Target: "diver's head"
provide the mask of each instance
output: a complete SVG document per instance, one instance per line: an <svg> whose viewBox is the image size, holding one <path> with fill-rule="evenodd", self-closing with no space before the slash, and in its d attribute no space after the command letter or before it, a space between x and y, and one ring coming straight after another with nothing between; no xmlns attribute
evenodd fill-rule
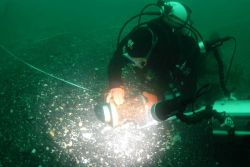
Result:
<svg viewBox="0 0 250 167"><path fill-rule="evenodd" d="M146 66L152 52L158 40L158 38L148 26L141 26L131 32L130 37L130 38L127 42L123 48L123 56L129 60L134 66L139 68L142 69Z"/></svg>
<svg viewBox="0 0 250 167"><path fill-rule="evenodd" d="M189 23L190 19L191 10L186 6L183 4L179 2L166 0L159 0L157 4L161 7L162 11L161 11L163 16L164 17L162 17L165 22L173 27L178 28L185 26L186 23Z"/></svg>

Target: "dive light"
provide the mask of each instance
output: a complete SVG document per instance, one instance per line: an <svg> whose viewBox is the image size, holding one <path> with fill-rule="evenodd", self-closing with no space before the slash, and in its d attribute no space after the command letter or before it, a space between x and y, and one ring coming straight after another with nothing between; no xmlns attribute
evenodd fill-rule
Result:
<svg viewBox="0 0 250 167"><path fill-rule="evenodd" d="M117 105L113 102L109 103L104 103L100 104L95 107L95 113L98 119L103 122L110 125L110 126L115 127L119 126L125 123L126 122L134 122L140 124L145 124L149 121L153 119L146 104L146 100L144 96L140 95L141 96L131 97L125 100L125 104Z"/></svg>

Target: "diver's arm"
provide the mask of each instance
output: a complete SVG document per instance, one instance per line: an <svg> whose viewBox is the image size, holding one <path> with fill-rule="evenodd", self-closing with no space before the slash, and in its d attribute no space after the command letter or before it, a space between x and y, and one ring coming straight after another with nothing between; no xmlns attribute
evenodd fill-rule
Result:
<svg viewBox="0 0 250 167"><path fill-rule="evenodd" d="M225 122L226 116L224 113L220 113L215 110L212 109L212 106L208 106L203 110L198 111L188 115L184 113L188 104L192 103L191 99L187 100L189 99L176 98L176 99L169 100L165 100L157 103L152 106L151 111L153 118L159 121L163 121L173 116L175 116L183 122L187 124L194 124L199 123L204 120L208 120L209 119L214 118L220 122L221 125Z"/></svg>
<svg viewBox="0 0 250 167"><path fill-rule="evenodd" d="M193 113L195 114L190 115L186 115L182 112L180 112L176 114L177 118L178 118L183 122L187 124L194 124L199 123L204 120L207 120L213 118L219 121L222 125L225 120L225 114L217 112L218 111L213 110L211 106L207 106L206 109Z"/></svg>
<svg viewBox="0 0 250 167"><path fill-rule="evenodd" d="M109 87L111 88L115 88L120 86L123 85L121 77L122 72L122 68L129 63L135 63L129 57L133 58L133 56L139 57L146 56L140 54L143 50L147 49L147 45L151 46L151 40L147 43L146 37L147 38L151 38L151 34L148 29L144 27L140 27L130 32L121 42L115 52L109 64L108 69ZM134 43L135 40L135 45Z"/></svg>
<svg viewBox="0 0 250 167"><path fill-rule="evenodd" d="M110 89L113 88L119 87L123 85L123 83L121 77L122 73L122 69L128 62L125 57L124 58L120 52L119 54L119 49L118 49L110 61L108 68L108 73L109 87Z"/></svg>
<svg viewBox="0 0 250 167"><path fill-rule="evenodd" d="M121 49L119 46L114 55L110 61L108 68L108 73L109 87L109 91L107 94L106 98L106 102L111 104L115 103L117 105L123 104L125 99L125 90L123 86L122 77L122 68L127 64L127 60L122 55Z"/></svg>
<svg viewBox="0 0 250 167"><path fill-rule="evenodd" d="M159 101L159 102L154 104L151 109L151 113L154 119L160 121L164 121L171 117L179 114L180 113L184 112L188 104L190 103L191 99L184 99L181 97L177 97L170 100L165 100Z"/></svg>

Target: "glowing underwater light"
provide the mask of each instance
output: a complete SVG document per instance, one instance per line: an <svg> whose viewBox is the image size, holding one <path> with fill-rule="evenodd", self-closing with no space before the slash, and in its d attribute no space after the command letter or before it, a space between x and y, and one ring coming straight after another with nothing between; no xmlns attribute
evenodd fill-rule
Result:
<svg viewBox="0 0 250 167"><path fill-rule="evenodd" d="M148 162L153 162L152 158L159 152L159 148L166 146L167 140L161 141L162 136L165 140L168 134L162 135L160 131L164 128L160 125L154 126L145 126L143 127L131 122L123 124L123 125L116 128L113 128L108 125L88 119L83 119L78 115L71 114L70 118L65 118L61 121L55 122L56 127L57 125L56 132L57 136L53 137L55 143L61 147L62 151L66 153L75 160L76 164L84 164L88 166L128 166L136 164L145 164Z"/></svg>
<svg viewBox="0 0 250 167"><path fill-rule="evenodd" d="M51 102L51 104L43 105L44 110L49 110L49 118L46 124L48 128L47 132L51 139L56 145L57 157L58 161L68 159L76 164L76 166L120 166L120 167L150 164L158 164L154 158L160 153L167 150L171 138L170 135L170 131L162 124L158 124L158 125L151 121L146 124L141 125L134 122L127 122L115 128L101 122L97 119L94 113L94 107L96 104L91 95L86 92L85 94L72 93L72 95L62 96L55 96ZM75 96L75 100L71 98Z"/></svg>

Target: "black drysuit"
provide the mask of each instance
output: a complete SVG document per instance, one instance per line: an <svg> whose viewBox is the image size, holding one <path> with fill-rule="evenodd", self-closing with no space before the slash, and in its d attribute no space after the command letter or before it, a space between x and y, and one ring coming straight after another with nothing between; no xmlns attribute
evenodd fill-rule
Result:
<svg viewBox="0 0 250 167"><path fill-rule="evenodd" d="M170 116L175 115L183 121L189 124L197 123L204 119L214 117L222 123L225 119L223 115L213 110L209 107L203 111L202 111L191 116L186 116L183 114L188 104L191 104L195 100L197 91L197 76L201 67L199 60L201 60L200 50L197 42L193 38L182 31L182 30L174 29L165 23L160 17L149 22L146 26L142 26L133 30L121 41L110 62L108 69L109 85L110 89L117 87L122 86L123 82L121 76L122 72L122 68L131 62L124 54L125 53L134 58L147 57L147 65L140 71L145 74L149 71L153 71L154 75L153 79L146 83L153 87L154 92L150 92L156 95L160 101L156 106L157 110L159 110L157 117L161 120L165 120Z"/></svg>
<svg viewBox="0 0 250 167"><path fill-rule="evenodd" d="M136 29L129 33L121 42L109 64L108 72L110 88L121 86L123 83L121 77L122 68L130 62L127 58L123 56L124 50L132 57L144 57L148 56L148 60L146 65L142 71L146 73L149 70L153 71L155 79L149 82L156 92L151 92L157 95L162 100L170 90L173 89L180 94L182 98L192 98L194 95L196 90L197 72L197 60L200 55L199 49L197 43L192 37L185 35L177 30L175 31L160 18L158 18L149 22L147 25ZM133 41L133 47L128 47L128 41Z"/></svg>

